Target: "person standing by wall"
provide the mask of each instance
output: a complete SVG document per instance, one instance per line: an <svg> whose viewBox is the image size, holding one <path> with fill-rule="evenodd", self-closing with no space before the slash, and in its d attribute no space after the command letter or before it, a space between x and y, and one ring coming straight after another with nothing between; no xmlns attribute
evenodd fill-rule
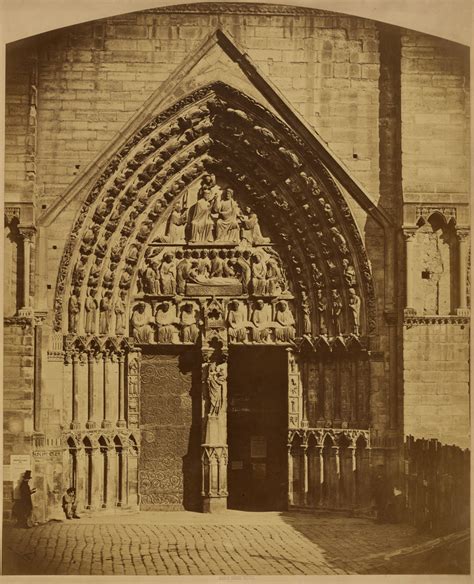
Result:
<svg viewBox="0 0 474 584"><path fill-rule="evenodd" d="M29 482L31 479L31 471L27 470L24 474L19 490L20 498L17 506L16 515L18 520L17 527L30 528L31 526L31 519L33 507L31 495L36 492L36 488L30 489Z"/></svg>

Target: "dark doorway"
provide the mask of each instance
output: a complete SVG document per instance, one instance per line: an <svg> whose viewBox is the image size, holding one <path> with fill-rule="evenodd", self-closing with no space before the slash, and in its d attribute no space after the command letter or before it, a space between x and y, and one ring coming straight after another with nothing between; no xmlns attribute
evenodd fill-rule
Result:
<svg viewBox="0 0 474 584"><path fill-rule="evenodd" d="M287 478L287 359L285 350L273 347L232 347L229 356L228 391L228 438L229 452L228 475L229 494L228 507L236 509L280 510L286 508Z"/></svg>

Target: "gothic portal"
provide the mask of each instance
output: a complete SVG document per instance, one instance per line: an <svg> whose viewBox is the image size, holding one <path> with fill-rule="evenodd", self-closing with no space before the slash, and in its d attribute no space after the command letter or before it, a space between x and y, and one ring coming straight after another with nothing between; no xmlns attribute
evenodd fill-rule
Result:
<svg viewBox="0 0 474 584"><path fill-rule="evenodd" d="M403 442L407 429L426 422L426 433L445 422L440 410L447 406L464 429L465 370L440 407L438 400L445 388L424 387L417 363L420 353L447 383L462 357L435 357L443 335L461 351L466 351L468 314L466 203L436 204L454 183L434 182L432 197L419 194L429 183L415 184L405 204L401 192L410 185L405 158L397 132L407 132L418 115L399 119L401 109L394 105L411 69L400 69L402 34L377 23L300 8L213 3L156 9L72 28L71 34L26 47L28 76L10 80L10 94L25 81L29 98L13 96L12 124L25 114L25 184L12 181L23 200L34 189L34 203L7 207L7 343L10 355L6 425L8 453L28 455L44 518L60 514L60 497L67 486L75 485L81 506L98 511L124 508L217 511L225 508L275 510L291 507L359 510L370 506L370 481L374 467L383 463L388 478L403 472ZM463 433L445 424L448 438ZM429 174L425 156L419 174ZM227 30L239 32L239 44Z"/></svg>
<svg viewBox="0 0 474 584"><path fill-rule="evenodd" d="M278 476L279 491L272 496L270 505L283 506L284 495L308 497L311 449L303 453L303 484L293 484L302 449L295 449L295 441L314 441L321 457L329 439L332 450L325 456L337 475L349 452L355 468L359 437L369 446L369 403L367 337L373 328L374 297L370 269L353 220L330 173L304 149L298 137L263 106L224 83L214 83L189 95L144 125L111 161L84 202L63 257L55 298L55 329L64 333L67 369L70 374L70 437L76 448L86 440L128 444L117 467L130 474L122 480L135 484L137 468L140 508L202 508L209 510L225 507L231 478L233 505L258 504L258 497L248 502L244 492L264 492L267 479ZM303 395L302 386L317 375L324 379L312 401ZM250 420L257 415L268 418L269 428L256 429ZM80 361L87 362L87 383L80 383ZM103 379L99 392L94 383L99 370ZM128 464L131 440L134 464ZM228 428L234 441L229 452ZM276 378L269 384L270 370Z"/></svg>

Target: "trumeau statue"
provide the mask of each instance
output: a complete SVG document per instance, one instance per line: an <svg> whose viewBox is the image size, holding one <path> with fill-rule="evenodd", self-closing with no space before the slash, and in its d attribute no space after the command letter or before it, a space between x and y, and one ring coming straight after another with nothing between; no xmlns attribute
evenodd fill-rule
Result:
<svg viewBox="0 0 474 584"><path fill-rule="evenodd" d="M220 363L213 361L209 362L207 373L207 385L209 400L209 416L218 416L222 407L226 382L227 382L227 366L226 357L224 354Z"/></svg>

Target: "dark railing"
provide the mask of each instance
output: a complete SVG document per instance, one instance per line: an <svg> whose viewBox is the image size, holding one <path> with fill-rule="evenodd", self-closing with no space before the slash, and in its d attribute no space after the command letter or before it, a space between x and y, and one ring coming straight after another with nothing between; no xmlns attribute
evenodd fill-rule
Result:
<svg viewBox="0 0 474 584"><path fill-rule="evenodd" d="M470 452L453 445L444 445L436 440L416 439L412 436L406 436L404 448L404 479L405 519L419 528L431 531L438 534L451 532L463 529L469 526L470 506Z"/></svg>

